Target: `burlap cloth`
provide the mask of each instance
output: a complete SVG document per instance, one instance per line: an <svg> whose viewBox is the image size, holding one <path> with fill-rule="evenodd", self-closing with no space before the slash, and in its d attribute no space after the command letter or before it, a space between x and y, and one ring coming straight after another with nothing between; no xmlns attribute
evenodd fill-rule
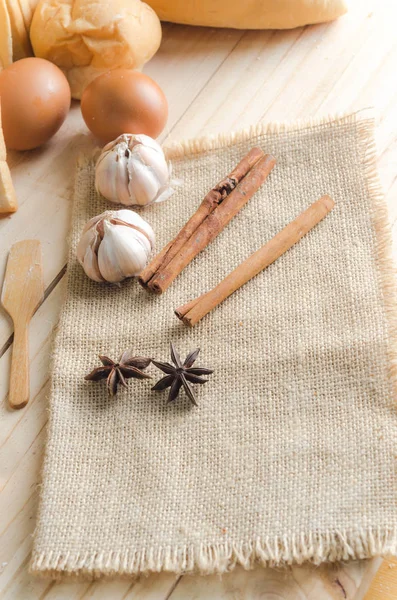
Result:
<svg viewBox="0 0 397 600"><path fill-rule="evenodd" d="M366 558L381 553L397 553L396 460L397 451L396 376L396 310L390 231L376 172L372 120L361 114L297 125L261 125L250 131L172 146L170 152L176 174L185 184L168 202L148 208L141 212L157 231L157 249L175 235L210 187L229 171L249 148L256 144L277 157L278 164L262 188L216 240L193 262L162 297L151 296L132 280L113 288L90 282L75 259L75 247L83 226L90 217L112 207L94 192L94 164L80 165L77 173L68 275L68 290L54 347L49 427L40 507L31 568L34 573L88 575L136 574L166 570L176 572L222 572L240 564L249 569L256 562L273 565ZM191 406L184 395L173 405L166 404L166 393L150 392L152 383L133 380L111 400L103 383L84 382L84 375L97 365L99 352L115 358L132 345L138 354L168 360L171 339L183 355L198 345L202 350L198 364L215 368L208 384L196 387L199 407ZM172 310L215 285L227 273L325 192L334 198L337 208L296 246L191 329L178 322ZM151 366L153 377L162 375Z"/></svg>

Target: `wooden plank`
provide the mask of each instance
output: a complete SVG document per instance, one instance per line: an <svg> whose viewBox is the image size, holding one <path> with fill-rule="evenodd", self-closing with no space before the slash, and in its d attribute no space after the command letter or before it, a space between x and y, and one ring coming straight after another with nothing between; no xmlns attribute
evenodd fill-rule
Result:
<svg viewBox="0 0 397 600"><path fill-rule="evenodd" d="M88 583L66 582L54 583L40 598L40 600L68 600L71 598L77 598L80 600L156 600L167 599L172 592L178 579L176 576L166 573L141 578L138 582L133 582L126 580L100 581Z"/></svg>
<svg viewBox="0 0 397 600"><path fill-rule="evenodd" d="M158 575L153 575L147 578L142 578L134 585L130 589L123 599L124 600L157 600L161 598L168 600L180 578L172 574L167 573L163 573ZM103 600L106 600L104 596Z"/></svg>
<svg viewBox="0 0 397 600"><path fill-rule="evenodd" d="M383 557L376 557L372 560L367 562L367 567L364 573L362 578L361 583L354 599L355 600L364 600L364 598L369 589L374 577L378 571L383 562Z"/></svg>
<svg viewBox="0 0 397 600"><path fill-rule="evenodd" d="M194 28L165 24L163 35L164 41L154 59L144 67L145 72L156 80L165 92L169 106L169 116L166 129L159 139L161 142L189 108L191 104L223 62L229 55L243 36L245 32L234 30L219 30L207 28Z"/></svg>
<svg viewBox="0 0 397 600"><path fill-rule="evenodd" d="M70 198L73 187L74 173L76 158L82 148L92 148L93 142L80 137L79 132L84 128L77 104L69 114L67 126L57 142L53 140L45 152L38 150L27 153L11 170L20 205L19 211L11 217L0 219L0 282L3 280L8 251L12 244L23 239L39 239L42 244L44 275L44 281L46 288L54 280L66 262L67 248L66 242L70 218ZM11 322L2 310L0 314L0 350L7 341L12 332Z"/></svg>
<svg viewBox="0 0 397 600"><path fill-rule="evenodd" d="M31 380L31 403L22 411L18 412L10 411L7 406L8 383L11 360L11 348L9 348L0 360L0 419L2 423L0 430L0 486L1 490L17 465L20 457L32 443L42 427L42 414L37 412L36 403L45 411L45 405L37 402L37 396L42 393L48 381L48 375L50 363L50 350L53 331L57 324L60 307L65 291L65 279L63 279L47 300L39 309L32 319L30 332ZM18 438L20 438L22 445L18 447ZM1 515L0 513L0 532L1 530Z"/></svg>
<svg viewBox="0 0 397 600"><path fill-rule="evenodd" d="M209 598L219 600L226 600L232 597L253 600L259 598L270 598L274 600L361 600L357 596L361 583L368 566L366 561L358 561L345 565L334 566L324 565L314 569L310 566L295 567L287 569L264 569L259 567L248 572L239 567L232 572L221 577L215 575L204 578L186 576L180 581L175 590L170 596L170 600L205 600Z"/></svg>
<svg viewBox="0 0 397 600"><path fill-rule="evenodd" d="M385 559L374 579L367 594L365 596L365 600L396 600L397 596L397 559Z"/></svg>
<svg viewBox="0 0 397 600"><path fill-rule="evenodd" d="M25 576L29 560L32 543L31 537L34 529L34 516L37 509L38 496L37 491L37 484L45 438L45 433L43 429L32 446L29 452L21 462L20 469L9 481L7 495L3 492L1 496L1 511L6 510L1 531L1 564L5 566L0 578L0 597L9 594L11 598L29 598L27 591L25 596L21 593L13 595L13 590L15 586L20 590L21 580L29 587L34 583L34 578ZM39 586L40 594L45 587Z"/></svg>

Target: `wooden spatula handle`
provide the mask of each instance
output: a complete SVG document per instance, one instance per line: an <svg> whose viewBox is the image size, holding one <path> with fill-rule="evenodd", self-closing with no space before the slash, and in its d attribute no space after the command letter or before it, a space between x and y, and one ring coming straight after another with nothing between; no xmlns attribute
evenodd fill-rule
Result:
<svg viewBox="0 0 397 600"><path fill-rule="evenodd" d="M28 331L28 322L24 326L20 323L14 332L14 336L9 391L9 404L11 408L16 409L24 408L28 402L29 398L29 354Z"/></svg>

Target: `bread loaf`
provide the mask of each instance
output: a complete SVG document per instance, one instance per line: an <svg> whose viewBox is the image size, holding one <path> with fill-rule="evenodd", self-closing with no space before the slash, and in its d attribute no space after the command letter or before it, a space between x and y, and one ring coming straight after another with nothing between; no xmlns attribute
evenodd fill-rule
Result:
<svg viewBox="0 0 397 600"><path fill-rule="evenodd" d="M0 110L0 214L16 212L18 205L14 187L12 182L10 170L6 161L6 148L3 134L1 116L1 108Z"/></svg>
<svg viewBox="0 0 397 600"><path fill-rule="evenodd" d="M11 29L11 25L5 0L0 0L0 69L6 67L12 63L12 46Z"/></svg>
<svg viewBox="0 0 397 600"><path fill-rule="evenodd" d="M73 98L80 98L85 87L98 75L109 70L120 68L138 69L154 55L158 48L161 40L161 27L160 22L154 11L146 4L140 0L41 0L35 10L30 30L30 37L35 55L53 62L63 70L69 81Z"/></svg>
<svg viewBox="0 0 397 600"><path fill-rule="evenodd" d="M194 25L199 25L215 27L226 27L244 29L277 29L292 28L312 23L330 21L344 14L347 10L346 0L198 0L147 0L148 4L155 10L161 20Z"/></svg>
<svg viewBox="0 0 397 600"><path fill-rule="evenodd" d="M12 47L13 55L13 61L15 61L33 54L29 37L29 26L26 25L21 6L17 0L6 0L6 3L11 26Z"/></svg>

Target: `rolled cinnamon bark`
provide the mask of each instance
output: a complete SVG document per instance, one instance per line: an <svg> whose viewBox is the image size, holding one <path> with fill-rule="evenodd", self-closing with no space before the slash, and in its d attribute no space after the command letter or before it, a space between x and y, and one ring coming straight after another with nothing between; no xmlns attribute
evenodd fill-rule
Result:
<svg viewBox="0 0 397 600"><path fill-rule="evenodd" d="M248 153L237 165L226 178L219 182L214 188L210 190L201 203L197 210L174 239L160 252L142 272L138 279L140 284L145 287L151 288L151 279L162 269L170 263L170 262L188 241L197 229L208 216L231 192L246 175L264 154L260 148L254 147Z"/></svg>
<svg viewBox="0 0 397 600"><path fill-rule="evenodd" d="M193 326L207 314L235 291L271 264L294 245L327 215L333 208L335 203L327 194L315 202L296 219L290 223L267 243L254 253L242 263L212 290L193 300L176 310L175 313L186 325Z"/></svg>
<svg viewBox="0 0 397 600"><path fill-rule="evenodd" d="M213 240L242 208L265 181L276 162L275 158L270 155L264 155L254 166L226 198L210 213L169 263L155 274L147 285L150 290L159 294L164 292L191 260Z"/></svg>
<svg viewBox="0 0 397 600"><path fill-rule="evenodd" d="M145 268L140 274L138 278L139 283L146 288L147 284L160 268L168 252L171 248L176 239L175 237L173 241L172 239L153 259Z"/></svg>

